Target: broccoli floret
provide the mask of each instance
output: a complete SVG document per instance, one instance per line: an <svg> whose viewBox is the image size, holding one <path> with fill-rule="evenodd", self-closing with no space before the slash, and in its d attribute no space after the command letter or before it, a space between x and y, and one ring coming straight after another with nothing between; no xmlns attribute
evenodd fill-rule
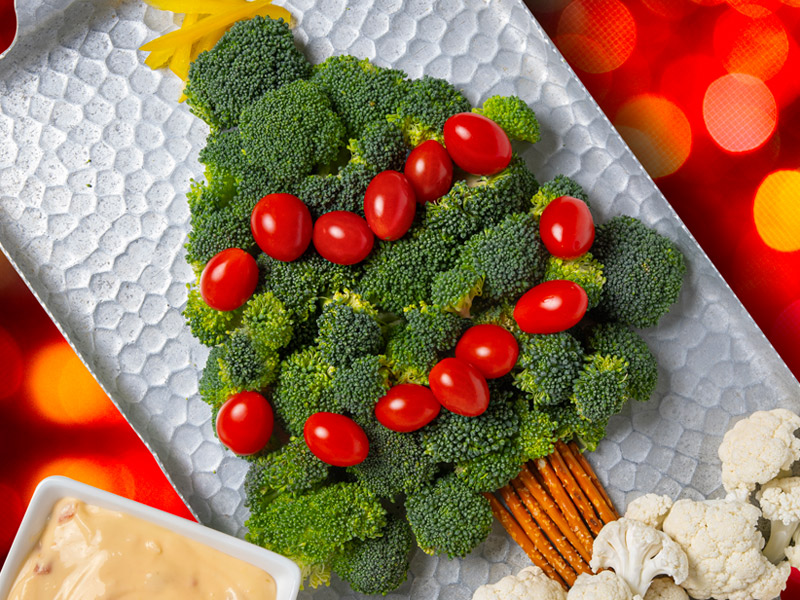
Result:
<svg viewBox="0 0 800 600"><path fill-rule="evenodd" d="M351 154L351 163L364 165L372 168L377 172L388 170L395 170L402 171L407 156L410 149L397 125L384 120L368 124L360 138L350 140L348 147Z"/></svg>
<svg viewBox="0 0 800 600"><path fill-rule="evenodd" d="M349 366L355 359L372 354L379 354L383 349L383 338L381 326L377 320L378 314L376 308L352 292L337 292L332 299L325 303L321 314L317 321L319 327L317 341L322 360L337 367Z"/></svg>
<svg viewBox="0 0 800 600"><path fill-rule="evenodd" d="M241 319L241 326L253 340L256 345L274 350L282 348L289 344L293 337L293 320L291 314L277 297L270 292L254 294L245 304Z"/></svg>
<svg viewBox="0 0 800 600"><path fill-rule="evenodd" d="M265 94L242 112L240 123L240 133L246 158L252 164L266 170L271 178L286 185L297 183L316 168L326 166L336 160L345 143L345 127L341 120L331 109L330 101L320 87L309 81L299 80Z"/></svg>
<svg viewBox="0 0 800 600"><path fill-rule="evenodd" d="M427 454L442 462L454 462L471 459L485 453L497 450L503 446L507 440L518 432L520 423L519 416L512 399L513 394L507 391L497 389L494 385L490 387L490 401L487 410L479 416L469 417L443 410L436 420L421 430L423 445Z"/></svg>
<svg viewBox="0 0 800 600"><path fill-rule="evenodd" d="M531 197L539 187L537 181L523 160L515 153L509 166L499 173L491 176L471 177L468 181L464 180L455 182L450 191L436 202L425 204L424 224L428 227L438 230L459 241L465 240L489 226L497 224L510 214L524 211Z"/></svg>
<svg viewBox="0 0 800 600"><path fill-rule="evenodd" d="M363 419L372 416L376 402L390 389L389 370L386 364L386 357L378 355L368 355L356 359L348 366L336 369L332 391L334 400L341 409L358 418Z"/></svg>
<svg viewBox="0 0 800 600"><path fill-rule="evenodd" d="M481 114L494 121L513 139L532 143L536 143L540 138L540 128L534 112L522 99L516 96L494 96L487 99L481 108L472 109L475 112Z"/></svg>
<svg viewBox="0 0 800 600"><path fill-rule="evenodd" d="M514 386L530 395L536 405L554 405L567 401L572 391L573 385L584 365L584 353L580 342L567 331L553 334L519 334L518 339L520 350L518 364L522 369L514 373Z"/></svg>
<svg viewBox="0 0 800 600"><path fill-rule="evenodd" d="M507 302L500 302L489 307L475 314L472 320L473 325L486 324L492 324L500 326L506 329L516 337L523 333L519 328L513 316L514 304Z"/></svg>
<svg viewBox="0 0 800 600"><path fill-rule="evenodd" d="M372 65L368 59L360 59L347 55L331 56L322 63L315 66L312 80L323 88L331 99L335 111L342 117L350 134L358 138L369 123L385 120L386 115L395 113L408 88L405 72Z"/></svg>
<svg viewBox="0 0 800 600"><path fill-rule="evenodd" d="M296 47L292 33L285 22L257 16L251 19L238 22L223 36L211 50L202 53L191 63L184 93L192 112L207 122L214 129L224 129L236 125L243 109L258 100L265 92L276 89L296 80L308 78L311 74L311 65Z"/></svg>
<svg viewBox="0 0 800 600"><path fill-rule="evenodd" d="M445 80L426 75L419 79L411 81L407 87L407 92L401 100L396 115L402 119L410 119L414 122L435 132L441 132L447 119L455 114L470 111L472 107L461 91Z"/></svg>
<svg viewBox="0 0 800 600"><path fill-rule="evenodd" d="M521 438L517 434L499 449L465 461L457 462L454 471L457 477L462 480L469 489L478 492L491 492L502 487L518 475L525 460L525 456L521 448Z"/></svg>
<svg viewBox="0 0 800 600"><path fill-rule="evenodd" d="M358 277L360 267L340 265L325 260L313 249L309 249L303 256L292 262L278 261L262 253L257 260L263 280L261 286L265 291L271 291L293 315L296 321L305 321L316 311L318 299L342 288L352 288Z"/></svg>
<svg viewBox="0 0 800 600"><path fill-rule="evenodd" d="M380 532L379 537L363 540L350 541L343 551L336 554L332 562L332 569L357 592L364 594L386 594L396 589L406 580L410 562L410 555L415 543L413 534L407 521L401 517L394 515L388 517L386 527Z"/></svg>
<svg viewBox="0 0 800 600"><path fill-rule="evenodd" d="M445 310L466 318L470 318L474 299L482 294L485 280L485 275L476 270L471 264L460 264L450 270L437 274L432 285L431 300Z"/></svg>
<svg viewBox="0 0 800 600"><path fill-rule="evenodd" d="M381 498L393 499L401 492L410 493L434 478L437 468L436 460L423 453L418 432L401 433L390 430L378 422L372 414L358 419L369 439L369 454L360 464L346 468L348 472L354 475L361 484Z"/></svg>
<svg viewBox="0 0 800 600"><path fill-rule="evenodd" d="M201 376L198 385L198 389L202 400L208 404L212 410L212 422L215 422L217 413L226 400L232 395L242 390L232 385L229 380L225 380L221 377L220 364L220 359L224 354L225 350L222 346L218 346L211 349L209 353Z"/></svg>
<svg viewBox="0 0 800 600"><path fill-rule="evenodd" d="M556 175L553 179L543 184L532 198L531 201L533 205L532 212L535 216L539 217L550 202L555 199L562 196L569 196L580 199L589 204L587 196L582 187L570 178L564 175Z"/></svg>
<svg viewBox="0 0 800 600"><path fill-rule="evenodd" d="M593 423L604 422L611 416L620 410L627 398L626 380L628 376L628 365L623 359L615 357L594 353L587 356L584 366L574 383L571 400L574 404L579 415Z"/></svg>
<svg viewBox="0 0 800 600"><path fill-rule="evenodd" d="M256 458L246 474L244 485L248 506L259 506L273 499L280 493L295 494L305 492L326 479L329 471L329 466L312 454L302 437L293 437L283 446L277 450Z"/></svg>
<svg viewBox="0 0 800 600"><path fill-rule="evenodd" d="M606 281L598 308L602 315L635 327L654 327L678 298L686 268L684 257L673 242L634 218L626 216L618 216L597 228L592 253L603 264Z"/></svg>
<svg viewBox="0 0 800 600"><path fill-rule="evenodd" d="M273 392L273 409L292 435L302 436L305 422L312 414L322 411L331 412L339 412L339 408L333 397L332 390L333 380L336 369L324 361L318 348L310 347L295 352L281 362L279 376Z"/></svg>
<svg viewBox="0 0 800 600"><path fill-rule="evenodd" d="M488 500L479 493L472 490L453 473L451 473L409 495L406 501L407 518L420 548L428 554L443 553L451 557L464 557L487 538L493 522L493 516Z"/></svg>
<svg viewBox="0 0 800 600"><path fill-rule="evenodd" d="M609 419L601 419L597 421L592 421L583 417L578 413L577 406L573 401L559 406L545 407L541 410L552 423L556 424L556 438L565 440L576 439L582 447L590 451L594 451L599 443L605 436L605 432Z"/></svg>
<svg viewBox="0 0 800 600"><path fill-rule="evenodd" d="M657 361L644 340L635 331L620 323L597 324L591 331L587 343L589 349L593 352L622 359L628 363L628 378L626 382L629 396L636 401L648 401L656 386L658 373Z"/></svg>
<svg viewBox="0 0 800 600"><path fill-rule="evenodd" d="M183 310L183 315L193 336L206 346L214 346L225 341L229 333L237 327L244 309L240 308L232 311L218 311L209 307L203 299L198 288L199 283L195 284L189 288L187 302Z"/></svg>
<svg viewBox="0 0 800 600"><path fill-rule="evenodd" d="M341 482L315 489L300 495L281 494L270 501L251 506L251 515L246 524L249 530L246 540L295 560L308 569L324 577L335 554L342 551L348 542L355 539L366 539L378 536L386 523L386 512L378 498L358 483Z"/></svg>
<svg viewBox="0 0 800 600"><path fill-rule="evenodd" d="M604 266L595 259L591 253L587 253L575 259L567 260L552 256L548 260L543 280L547 281L556 280L567 280L575 282L583 288L588 298L588 309L594 308L599 303L603 287L606 281L603 272Z"/></svg>
<svg viewBox="0 0 800 600"><path fill-rule="evenodd" d="M222 346L223 351L219 358L221 380L236 388L251 391L260 391L275 381L280 361L279 355L275 349L261 345L244 331L237 330L228 338Z"/></svg>
<svg viewBox="0 0 800 600"><path fill-rule="evenodd" d="M547 410L542 410L537 407L532 409L527 398L519 398L516 405L520 421L520 428L517 440L524 460L539 458L552 454L555 442L564 435L557 420L557 413L552 413Z"/></svg>

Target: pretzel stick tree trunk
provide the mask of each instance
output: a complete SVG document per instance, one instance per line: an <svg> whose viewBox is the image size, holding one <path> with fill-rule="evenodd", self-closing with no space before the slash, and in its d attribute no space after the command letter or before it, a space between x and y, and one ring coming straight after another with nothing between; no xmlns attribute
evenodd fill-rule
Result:
<svg viewBox="0 0 800 600"><path fill-rule="evenodd" d="M619 518L619 514L614 507L613 503L605 488L599 480L591 465L579 448L576 442L572 441L567 445L583 469L589 476L595 485L595 486L601 493L608 505L613 511L617 518Z"/></svg>
<svg viewBox="0 0 800 600"><path fill-rule="evenodd" d="M598 490L594 483L577 460L568 446L559 440L555 447L557 452L566 464L570 472L595 509L601 520L605 524L615 520L618 518L614 511L608 504L603 496Z"/></svg>

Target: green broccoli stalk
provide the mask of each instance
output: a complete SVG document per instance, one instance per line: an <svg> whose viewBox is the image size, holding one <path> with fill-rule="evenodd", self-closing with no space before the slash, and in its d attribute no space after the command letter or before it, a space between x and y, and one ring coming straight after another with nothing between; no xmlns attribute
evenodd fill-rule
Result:
<svg viewBox="0 0 800 600"><path fill-rule="evenodd" d="M406 580L410 562L410 556L415 544L414 536L407 521L401 517L394 515L388 517L387 524L378 537L365 540L353 540L347 543L344 550L336 554L332 561L332 569L358 593L373 595L380 594L384 595L396 589Z"/></svg>
<svg viewBox="0 0 800 600"><path fill-rule="evenodd" d="M278 88L296 80L308 78L311 74L311 66L295 45L292 32L284 21L257 16L251 19L237 22L222 37L211 50L202 53L191 63L184 93L192 112L204 120L214 129L225 129L237 125L242 110L258 100L264 93Z"/></svg>
<svg viewBox="0 0 800 600"><path fill-rule="evenodd" d="M540 128L534 112L522 99L516 96L494 96L487 99L481 108L473 109L473 112L479 113L496 122L507 134L510 138L535 144L540 138Z"/></svg>
<svg viewBox="0 0 800 600"><path fill-rule="evenodd" d="M428 554L442 553L451 557L464 557L488 537L493 521L493 516L488 500L479 493L470 489L455 473L451 473L407 496L406 505L407 519L421 549Z"/></svg>
<svg viewBox="0 0 800 600"><path fill-rule="evenodd" d="M580 199L589 204L587 195L579 184L570 178L564 175L556 175L553 179L543 184L531 199L532 207L532 214L539 218L547 205L553 200L562 196L569 196Z"/></svg>
<svg viewBox="0 0 800 600"><path fill-rule="evenodd" d="M514 372L514 385L530 396L535 405L553 405L562 403L567 401L572 391L574 383L583 368L584 360L584 353L579 341L567 332L552 334L531 334L519 333L518 338L520 349L518 364L521 369Z"/></svg>
<svg viewBox="0 0 800 600"><path fill-rule="evenodd" d="M573 281L582 287L588 296L588 308L591 309L598 305L606 279L603 274L603 265L593 258L592 253L588 252L578 258L569 260L551 256L548 261L544 276L542 281L561 280Z"/></svg>
<svg viewBox="0 0 800 600"><path fill-rule="evenodd" d="M590 332L587 344L591 351L604 355L618 358L628 363L628 370L627 389L629 398L639 401L648 401L657 384L658 370L657 361L644 340L635 331L620 323L597 324Z"/></svg>
<svg viewBox="0 0 800 600"><path fill-rule="evenodd" d="M604 317L637 327L654 327L661 318L677 300L686 270L685 258L673 242L634 218L626 216L619 216L597 227L592 253L603 264L606 280L598 310Z"/></svg>

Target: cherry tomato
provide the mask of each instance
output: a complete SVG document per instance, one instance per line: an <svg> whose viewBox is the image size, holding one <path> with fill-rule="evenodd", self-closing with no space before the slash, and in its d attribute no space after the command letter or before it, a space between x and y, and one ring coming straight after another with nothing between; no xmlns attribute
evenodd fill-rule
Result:
<svg viewBox="0 0 800 600"><path fill-rule="evenodd" d="M317 412L308 418L304 426L304 438L311 452L322 461L334 466L350 466L358 464L364 460L368 454L369 448L368 439L362 428L349 417L339 414L327 412Z"/></svg>
<svg viewBox="0 0 800 600"><path fill-rule="evenodd" d="M416 200L414 191L409 181L403 174L396 171L388 170L380 173L374 177L366 189L364 203L364 209L366 220L370 228L377 237L384 240L396 240L402 237L409 229L414 219L416 208Z"/></svg>
<svg viewBox="0 0 800 600"><path fill-rule="evenodd" d="M218 253L208 261L201 274L199 287L201 296L208 306L219 311L230 311L239 308L252 296L258 282L258 266L252 255L238 248L229 248Z"/></svg>
<svg viewBox="0 0 800 600"><path fill-rule="evenodd" d="M304 253L311 241L312 229L312 220L310 212L306 205L297 197L286 193L265 195L255 206L251 215L251 230L257 244L266 254L275 259L286 262L294 261Z"/></svg>
<svg viewBox="0 0 800 600"><path fill-rule="evenodd" d="M485 378L477 368L457 358L445 358L437 363L432 369L429 375L429 382L430 388L436 398L444 407L452 412L466 416L477 416L481 414L487 409L489 401L489 389Z"/></svg>
<svg viewBox="0 0 800 600"><path fill-rule="evenodd" d="M573 259L585 254L589 249L594 241L595 231L593 219L588 207L584 201L570 196L561 196L550 202L543 211L540 220L540 234L543 242L548 251L554 256L565 259Z"/></svg>
<svg viewBox="0 0 800 600"><path fill-rule="evenodd" d="M409 432L417 430L429 423L439 414L441 406L429 388L418 384L400 384L392 387L377 403L375 407L375 414L378 421L389 429L399 432Z"/></svg>
<svg viewBox="0 0 800 600"><path fill-rule="evenodd" d="M355 213L344 211L332 211L321 216L314 225L313 234L313 244L321 256L331 262L344 265L355 264L365 259L373 248L374 236L366 221Z"/></svg>
<svg viewBox="0 0 800 600"><path fill-rule="evenodd" d="M405 163L404 173L414 189L417 201L423 203L436 200L447 193L451 187L453 175L453 162L445 149L437 140L427 140L412 150Z"/></svg>
<svg viewBox="0 0 800 600"><path fill-rule="evenodd" d="M480 175L491 175L499 172L509 165L512 154L512 149L510 141L504 130L493 121L482 115L475 113L459 113L449 118L444 125L444 139L448 154L457 165L469 173Z"/></svg>
<svg viewBox="0 0 800 600"><path fill-rule="evenodd" d="M516 363L519 353L519 348L516 340L512 334L504 328L494 324L483 324L470 327L462 336L457 344L455 352L457 358L474 366L488 379L498 378L509 373Z"/></svg>
<svg viewBox="0 0 800 600"><path fill-rule="evenodd" d="M577 324L585 314L588 306L588 298L586 293L580 285L568 280L552 280L537 285L524 294L517 302L514 309L514 319L524 332L534 334L546 334L555 333L567 330Z"/></svg>
<svg viewBox="0 0 800 600"><path fill-rule="evenodd" d="M217 414L216 423L216 429L218 437L223 444L237 454L242 455L254 454L264 448L272 435L274 422L273 410L266 398L257 392L249 391L244 391L233 395L224 403Z"/></svg>

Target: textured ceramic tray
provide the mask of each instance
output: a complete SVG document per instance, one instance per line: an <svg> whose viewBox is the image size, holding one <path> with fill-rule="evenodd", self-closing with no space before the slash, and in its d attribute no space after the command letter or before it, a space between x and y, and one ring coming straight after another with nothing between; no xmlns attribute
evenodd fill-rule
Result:
<svg viewBox="0 0 800 600"><path fill-rule="evenodd" d="M29 0L21 4L19 42L0 63L0 241L3 249L92 372L155 455L184 499L203 523L241 536L246 515L241 485L248 464L223 450L213 435L208 407L197 396L197 380L208 351L190 337L180 314L192 274L182 255L190 217L184 196L190 178L202 176L197 159L207 128L177 101L181 87L172 74L150 71L137 47L175 25L172 18L135 0ZM678 242L690 265L680 301L656 329L644 332L660 363L660 382L651 402L630 406L612 420L607 438L590 458L618 506L647 491L690 497L720 495L720 476L716 450L722 435L736 417L754 410L782 406L800 411L798 384L520 0L363 1L297 0L285 4L297 18L296 36L314 63L334 53L349 53L407 71L413 78L428 74L452 80L475 104L496 93L519 95L535 108L543 128L542 141L524 155L542 182L561 171L584 185L601 220L620 213L636 216ZM470 598L472 589L520 568L529 561L497 525L489 539L464 561L415 555L409 579L391 598ZM331 588L300 594L317 598L353 598L347 586L335 581Z"/></svg>

